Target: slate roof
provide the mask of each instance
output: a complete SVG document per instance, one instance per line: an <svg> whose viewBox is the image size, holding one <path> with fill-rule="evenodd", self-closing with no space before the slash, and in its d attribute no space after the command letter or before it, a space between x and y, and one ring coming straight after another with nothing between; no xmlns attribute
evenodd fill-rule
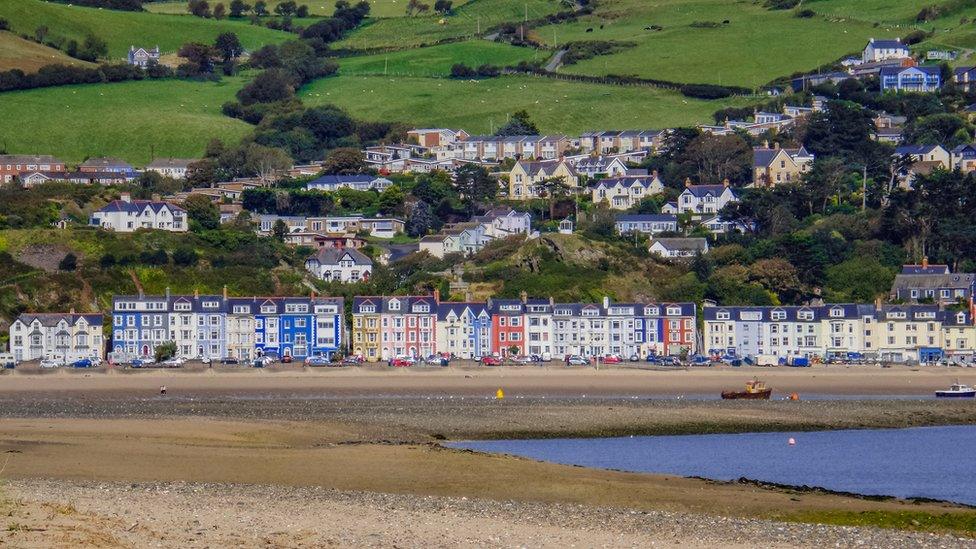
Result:
<svg viewBox="0 0 976 549"><path fill-rule="evenodd" d="M780 151L784 151L792 158L810 156L809 152L804 147L796 148L784 148L780 149L759 147L753 149L753 163L754 167L768 167Z"/></svg>
<svg viewBox="0 0 976 549"><path fill-rule="evenodd" d="M157 158L148 164L146 167L159 169L168 168L186 168L192 163L197 161L196 159L176 158Z"/></svg>
<svg viewBox="0 0 976 549"><path fill-rule="evenodd" d="M971 289L976 283L976 274L972 273L958 273L954 274L897 274L891 288L893 293L899 290L922 289Z"/></svg>
<svg viewBox="0 0 976 549"><path fill-rule="evenodd" d="M126 201L120 200L114 200L99 210L97 212L126 212L139 213L143 211L147 206L157 213L163 209L167 208L174 212L180 212L185 213L184 209L162 201L137 200Z"/></svg>
<svg viewBox="0 0 976 549"><path fill-rule="evenodd" d="M626 222L677 222L677 215L673 214L622 214L615 217L615 222L619 223Z"/></svg>
<svg viewBox="0 0 976 549"><path fill-rule="evenodd" d="M6 165L7 164L15 165L22 164L63 164L63 162L52 156L48 155L0 155L0 164Z"/></svg>
<svg viewBox="0 0 976 549"><path fill-rule="evenodd" d="M485 302L442 302L438 304L437 310L438 320L443 322L453 312L456 317L462 317L467 311L476 318L484 314L490 316Z"/></svg>
<svg viewBox="0 0 976 549"><path fill-rule="evenodd" d="M340 260L347 255L352 259L356 265L363 265L372 266L372 262L370 258L357 250L350 248L341 249L335 248L323 248L310 258L310 260L315 260L322 265L338 265Z"/></svg>
<svg viewBox="0 0 976 549"><path fill-rule="evenodd" d="M896 154L901 155L924 155L936 149L940 145L904 145L896 147Z"/></svg>
<svg viewBox="0 0 976 549"><path fill-rule="evenodd" d="M86 168L122 168L131 170L132 166L120 159L111 157L98 157L94 158L90 158L81 164L79 167Z"/></svg>
<svg viewBox="0 0 976 549"><path fill-rule="evenodd" d="M950 270L947 264L931 264L925 265L911 264L907 264L902 267L901 275L929 275L950 274Z"/></svg>
<svg viewBox="0 0 976 549"><path fill-rule="evenodd" d="M520 160L516 163L521 166L528 174L533 175L537 174L541 171L545 176L552 176L557 168L565 162L559 160L545 161L526 161ZM569 173L573 175L577 173L574 167L566 162Z"/></svg>
<svg viewBox="0 0 976 549"><path fill-rule="evenodd" d="M22 313L16 320L26 325L30 325L36 320L40 322L42 326L49 327L53 327L58 325L63 320L67 321L70 325L76 324L79 320L84 319L89 325L96 326L101 326L103 323L103 315L99 314L50 313Z"/></svg>
<svg viewBox="0 0 976 549"><path fill-rule="evenodd" d="M608 178L602 179L591 185L592 188L597 189L601 187L610 188L619 184L624 187L629 188L640 185L645 188L650 188L658 178L654 176L642 175L644 176L633 176L627 175L627 176Z"/></svg>
<svg viewBox="0 0 976 549"><path fill-rule="evenodd" d="M694 197L701 198L709 194L716 197L722 195L727 187L724 185L718 184L720 185L693 185L687 186L683 192L690 192Z"/></svg>
<svg viewBox="0 0 976 549"><path fill-rule="evenodd" d="M438 304L433 296L355 296L353 299L353 313L359 313L363 305L371 304L376 307L376 313L409 314L436 314L438 310L437 306ZM430 311L426 313L411 313L416 305L427 305ZM390 310L390 302L397 299L402 304L398 310Z"/></svg>
<svg viewBox="0 0 976 549"><path fill-rule="evenodd" d="M872 39L868 44L878 49L908 49L908 46L896 39Z"/></svg>
<svg viewBox="0 0 976 549"><path fill-rule="evenodd" d="M683 238L675 237L673 238L655 238L651 244L652 246L656 243L660 243L665 249L672 250L683 250L704 251L707 246L707 242L705 238L693 237Z"/></svg>

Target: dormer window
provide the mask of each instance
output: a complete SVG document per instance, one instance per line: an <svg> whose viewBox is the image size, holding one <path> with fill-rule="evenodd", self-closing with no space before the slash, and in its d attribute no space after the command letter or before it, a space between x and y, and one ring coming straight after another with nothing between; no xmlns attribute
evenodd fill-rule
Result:
<svg viewBox="0 0 976 549"><path fill-rule="evenodd" d="M785 311L777 310L775 310L771 312L771 320L776 320L774 321L783 320L787 317Z"/></svg>
<svg viewBox="0 0 976 549"><path fill-rule="evenodd" d="M722 311L724 312L720 312L716 313L716 319L719 320L729 320L731 315L727 312Z"/></svg>
<svg viewBox="0 0 976 549"><path fill-rule="evenodd" d="M839 308L834 308L830 310L830 316L834 318L839 318L844 316L844 312L843 309Z"/></svg>
<svg viewBox="0 0 976 549"><path fill-rule="evenodd" d="M671 316L676 315L680 315L682 310L678 307L668 307L666 313L667 315Z"/></svg>
<svg viewBox="0 0 976 549"><path fill-rule="evenodd" d="M393 311L399 311L400 309L400 302L397 300L391 300L389 303L389 309Z"/></svg>

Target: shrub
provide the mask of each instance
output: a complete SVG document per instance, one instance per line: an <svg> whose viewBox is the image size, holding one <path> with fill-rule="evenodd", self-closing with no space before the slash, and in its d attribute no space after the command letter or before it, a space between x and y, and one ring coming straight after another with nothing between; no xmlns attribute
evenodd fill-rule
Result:
<svg viewBox="0 0 976 549"><path fill-rule="evenodd" d="M707 84L687 84L680 87L679 90L684 96L705 99L717 99L731 96L734 93L730 89L722 86Z"/></svg>
<svg viewBox="0 0 976 549"><path fill-rule="evenodd" d="M811 18L816 16L816 12L811 9L807 8L805 9L801 9L795 12L795 17L802 18Z"/></svg>
<svg viewBox="0 0 976 549"><path fill-rule="evenodd" d="M456 78L460 79L465 78L472 78L477 75L477 72L473 69L462 63L456 63L451 68L451 78Z"/></svg>
<svg viewBox="0 0 976 549"><path fill-rule="evenodd" d="M67 253L62 259L59 263L58 268L61 271L75 271L77 268L77 259L76 255L72 253Z"/></svg>
<svg viewBox="0 0 976 549"><path fill-rule="evenodd" d="M781 10L792 9L800 4L800 0L767 0L764 4L765 7L772 10Z"/></svg>

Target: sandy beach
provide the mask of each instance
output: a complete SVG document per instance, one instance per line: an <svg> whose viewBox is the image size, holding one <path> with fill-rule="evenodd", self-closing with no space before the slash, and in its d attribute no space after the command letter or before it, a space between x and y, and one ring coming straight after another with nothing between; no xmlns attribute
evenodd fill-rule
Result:
<svg viewBox="0 0 976 549"><path fill-rule="evenodd" d="M0 376L0 439L8 529L2 539L16 546L59 546L58 539L85 546L203 545L346 546L650 546L745 546L759 536L771 546L818 545L825 539L842 546L973 546L968 531L907 532L860 527L799 524L828 511L854 519L862 513L917 513L975 518L973 510L949 504L877 500L741 484L581 468L444 448L441 441L477 438L596 436L976 424L974 402L940 402L927 396L955 380L976 382L971 369L801 368L678 371L502 369L220 371L182 372L177 371L10 373ZM784 396L783 389L819 397L796 401L730 402L714 399L719 390L736 387L757 374ZM90 539L65 538L69 532L91 532ZM49 514L59 526L36 525ZM139 515L153 507L152 519ZM494 398L501 387L506 398Z"/></svg>

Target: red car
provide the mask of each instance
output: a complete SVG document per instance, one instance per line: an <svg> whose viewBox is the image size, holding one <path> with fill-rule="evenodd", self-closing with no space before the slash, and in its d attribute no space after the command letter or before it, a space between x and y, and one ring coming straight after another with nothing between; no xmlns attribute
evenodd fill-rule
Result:
<svg viewBox="0 0 976 549"><path fill-rule="evenodd" d="M283 363L292 363L293 361L293 357L289 355L284 355L286 356L281 357L280 362Z"/></svg>
<svg viewBox="0 0 976 549"><path fill-rule="evenodd" d="M607 355L601 360L605 364L617 364L622 362L621 356L613 355Z"/></svg>
<svg viewBox="0 0 976 549"><path fill-rule="evenodd" d="M487 366L500 366L502 363L501 359L496 357L490 356L486 356L481 358L481 364Z"/></svg>
<svg viewBox="0 0 976 549"><path fill-rule="evenodd" d="M411 361L405 358L395 358L390 361L390 365L394 367L408 367L412 365Z"/></svg>

